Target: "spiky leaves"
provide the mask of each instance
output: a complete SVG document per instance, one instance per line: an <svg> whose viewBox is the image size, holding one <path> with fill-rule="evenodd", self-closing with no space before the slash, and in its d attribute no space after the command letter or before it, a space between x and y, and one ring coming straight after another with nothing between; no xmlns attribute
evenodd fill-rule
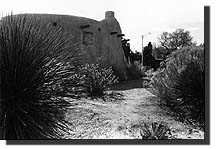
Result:
<svg viewBox="0 0 217 149"><path fill-rule="evenodd" d="M163 140L170 139L170 130L168 126L162 123L159 123L156 122L152 123L151 127L147 126L144 122L142 128L140 132L140 134L142 137L142 139L147 140Z"/></svg>
<svg viewBox="0 0 217 149"><path fill-rule="evenodd" d="M63 82L75 73L73 65L79 61L78 49L76 49L72 36L63 32L61 28L56 28L33 16L27 15L21 15L15 16L11 15L2 19L0 25L0 49L1 55L0 64L1 76L0 121L1 130L0 135L0 139L36 139L61 138L64 132L68 132L67 123L64 119L64 114L68 104L69 103L62 98L65 95Z"/></svg>

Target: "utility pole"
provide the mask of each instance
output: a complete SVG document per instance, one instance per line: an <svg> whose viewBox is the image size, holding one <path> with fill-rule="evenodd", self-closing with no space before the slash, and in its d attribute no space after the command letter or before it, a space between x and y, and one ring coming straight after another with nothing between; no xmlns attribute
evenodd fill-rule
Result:
<svg viewBox="0 0 217 149"><path fill-rule="evenodd" d="M143 40L144 36L149 35L147 34L151 34L151 32L148 33L143 35L142 36L142 58L141 63L142 61L142 67L143 65L143 56L144 58L143 53Z"/></svg>

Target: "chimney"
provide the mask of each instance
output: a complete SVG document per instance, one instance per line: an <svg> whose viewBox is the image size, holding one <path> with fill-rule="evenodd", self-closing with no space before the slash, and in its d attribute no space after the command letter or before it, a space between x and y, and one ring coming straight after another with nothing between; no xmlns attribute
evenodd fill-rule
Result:
<svg viewBox="0 0 217 149"><path fill-rule="evenodd" d="M112 11L106 11L105 16L106 19L110 18L114 18L115 13Z"/></svg>

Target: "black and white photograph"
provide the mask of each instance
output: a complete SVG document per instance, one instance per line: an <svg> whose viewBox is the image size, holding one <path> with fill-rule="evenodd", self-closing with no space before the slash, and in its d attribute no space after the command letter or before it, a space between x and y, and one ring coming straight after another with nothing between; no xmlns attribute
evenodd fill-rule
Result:
<svg viewBox="0 0 217 149"><path fill-rule="evenodd" d="M45 140L68 141L86 144L90 143L97 144L114 144L156 144L160 143L173 144L209 144L210 121L209 116L209 47L209 26L210 8L206 0L65 0L57 1L39 0L35 1L21 0L17 1L5 0L0 2L0 89L0 139L9 141L36 140Z"/></svg>

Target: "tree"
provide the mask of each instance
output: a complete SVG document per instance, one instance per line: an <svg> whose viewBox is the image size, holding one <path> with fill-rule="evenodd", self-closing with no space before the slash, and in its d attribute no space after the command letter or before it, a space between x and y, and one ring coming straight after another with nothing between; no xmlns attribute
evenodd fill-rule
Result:
<svg viewBox="0 0 217 149"><path fill-rule="evenodd" d="M178 29L172 33L164 32L162 33L158 39L162 47L163 47L168 50L168 53L172 53L171 52L181 48L184 47L192 45L193 43L192 41L193 37L191 36L189 31L185 31L184 29Z"/></svg>

